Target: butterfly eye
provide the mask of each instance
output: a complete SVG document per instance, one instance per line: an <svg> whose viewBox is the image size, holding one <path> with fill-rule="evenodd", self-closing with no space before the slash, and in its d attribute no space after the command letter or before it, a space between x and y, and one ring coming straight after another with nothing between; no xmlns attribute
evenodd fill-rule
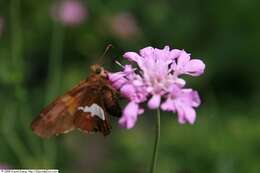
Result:
<svg viewBox="0 0 260 173"><path fill-rule="evenodd" d="M100 69L99 67L95 69L95 73L98 74L102 73L101 72L101 67Z"/></svg>

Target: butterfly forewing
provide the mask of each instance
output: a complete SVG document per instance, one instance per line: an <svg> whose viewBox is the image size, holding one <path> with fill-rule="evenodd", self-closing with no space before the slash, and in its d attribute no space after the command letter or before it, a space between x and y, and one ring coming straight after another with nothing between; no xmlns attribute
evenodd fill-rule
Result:
<svg viewBox="0 0 260 173"><path fill-rule="evenodd" d="M84 89L88 86L85 80L78 85L63 96L59 97L53 102L44 109L43 110L37 118L32 122L31 126L34 132L38 135L42 137L49 137L53 135L57 135L63 133L65 133L74 129L75 128L74 123L74 115L77 110L78 105L84 95Z"/></svg>
<svg viewBox="0 0 260 173"><path fill-rule="evenodd" d="M109 135L111 127L109 118L108 113L115 116L121 116L121 109L115 98L115 94L116 92L107 79L98 75L92 74L88 79L83 81L78 85L74 88L66 93L65 95L58 98L52 103L43 110L37 118L33 121L31 125L34 132L38 135L42 137L49 137L53 135L57 135L63 133L65 133L74 129L78 129L82 131L87 133L100 132L104 135Z"/></svg>

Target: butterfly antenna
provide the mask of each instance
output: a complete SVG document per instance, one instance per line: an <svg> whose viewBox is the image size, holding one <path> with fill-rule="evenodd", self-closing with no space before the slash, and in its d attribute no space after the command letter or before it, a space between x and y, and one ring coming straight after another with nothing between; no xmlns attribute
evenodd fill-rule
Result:
<svg viewBox="0 0 260 173"><path fill-rule="evenodd" d="M107 53L113 46L112 44L108 44L102 55L100 56L98 61L101 65L101 61Z"/></svg>

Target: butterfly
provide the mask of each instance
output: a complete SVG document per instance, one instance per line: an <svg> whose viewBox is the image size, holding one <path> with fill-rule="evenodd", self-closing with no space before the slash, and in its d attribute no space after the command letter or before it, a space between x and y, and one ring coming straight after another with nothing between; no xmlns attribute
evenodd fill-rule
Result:
<svg viewBox="0 0 260 173"><path fill-rule="evenodd" d="M50 104L45 108L43 110L38 117L35 118L31 124L32 129L39 137L47 138L52 136L66 133L75 129L78 129L83 132L88 133L101 132L105 136L110 134L111 127L109 115L120 117L121 115L121 108L118 102L119 95L115 88L111 84L108 78L108 73L103 67L98 64L91 65L91 74L87 79L82 81L76 86L67 92L63 96L59 97Z"/></svg>

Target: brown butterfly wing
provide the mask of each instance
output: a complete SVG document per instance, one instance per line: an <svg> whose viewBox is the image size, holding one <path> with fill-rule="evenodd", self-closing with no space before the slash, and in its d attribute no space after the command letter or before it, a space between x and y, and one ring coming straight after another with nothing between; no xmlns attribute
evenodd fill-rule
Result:
<svg viewBox="0 0 260 173"><path fill-rule="evenodd" d="M79 104L84 96L85 92L85 89L89 86L87 82L88 81L83 81L78 85L63 96L59 97L53 102L44 109L37 118L33 121L31 125L32 129L38 136L45 137L49 137L53 135L57 135L63 133L65 133L74 129L75 128L74 123L75 113Z"/></svg>
<svg viewBox="0 0 260 173"><path fill-rule="evenodd" d="M75 127L84 132L88 133L101 132L104 136L109 134L111 129L110 120L108 115L107 110L105 107L104 96L102 92L103 89L101 87L98 91L96 88L98 87L94 86L92 86L87 89L85 96L84 94L84 98L85 97L82 101L80 105L80 107L86 107L86 106L90 107L94 105L95 105L101 109L104 114L104 120L99 117L102 115L97 115L94 112L85 112L81 110L78 110L75 115L75 119L74 121Z"/></svg>
<svg viewBox="0 0 260 173"><path fill-rule="evenodd" d="M111 87L105 87L102 91L104 99L104 105L109 114L116 117L121 117L122 113L122 110L118 102L118 96L117 91L113 90L113 87L111 90Z"/></svg>
<svg viewBox="0 0 260 173"><path fill-rule="evenodd" d="M100 131L105 135L109 135L111 127L109 118L108 113L115 116L119 117L121 114L121 109L115 98L116 91L111 85L108 79L105 78L100 75L96 75L94 74L71 90L66 93L65 95L58 98L41 112L39 117L38 117L32 122L31 126L34 132L38 135L42 137L49 137L53 135L56 135L70 131L76 128L88 133ZM89 112L85 112L79 109L79 107L91 106L95 103L104 114L104 119L99 118L98 116L94 116Z"/></svg>

